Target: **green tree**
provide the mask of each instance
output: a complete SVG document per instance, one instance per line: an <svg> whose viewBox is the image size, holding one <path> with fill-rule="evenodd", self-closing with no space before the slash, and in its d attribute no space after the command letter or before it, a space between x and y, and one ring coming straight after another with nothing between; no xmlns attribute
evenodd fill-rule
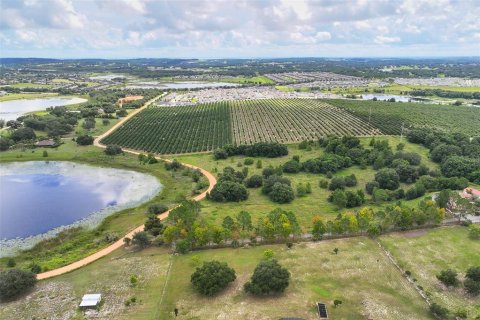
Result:
<svg viewBox="0 0 480 320"><path fill-rule="evenodd" d="M248 231L252 229L252 222L250 213L249 213L246 211L240 211L238 215L237 214L236 219L239 225L241 226L242 230L248 230Z"/></svg>
<svg viewBox="0 0 480 320"><path fill-rule="evenodd" d="M107 145L106 149L104 150L105 154L112 156L114 156L123 153L123 151L120 146L116 145Z"/></svg>
<svg viewBox="0 0 480 320"><path fill-rule="evenodd" d="M279 203L290 203L295 198L293 190L290 185L276 182L273 186L272 190L269 194L270 199L274 202Z"/></svg>
<svg viewBox="0 0 480 320"><path fill-rule="evenodd" d="M313 225L312 234L313 239L316 240L321 240L326 231L326 228L324 223L320 216L315 216L312 221Z"/></svg>
<svg viewBox="0 0 480 320"><path fill-rule="evenodd" d="M346 195L344 191L340 189L336 189L331 195L329 199L331 200L331 202L335 204L339 208L345 208L347 204L347 199Z"/></svg>
<svg viewBox="0 0 480 320"><path fill-rule="evenodd" d="M234 229L235 229L235 221L230 216L226 216L223 220L222 223L222 227L231 231Z"/></svg>
<svg viewBox="0 0 480 320"><path fill-rule="evenodd" d="M445 189L441 191L440 191L436 199L435 200L439 208L446 208L450 199L451 195L451 191L449 189Z"/></svg>
<svg viewBox="0 0 480 320"><path fill-rule="evenodd" d="M141 248L145 248L149 246L151 242L149 238L147 233L145 231L141 231L133 234L132 240L132 244Z"/></svg>
<svg viewBox="0 0 480 320"><path fill-rule="evenodd" d="M220 262L213 260L215 261L204 262L203 267L197 267L195 272L191 276L191 282L194 288L200 293L204 295L211 296L215 295L225 288L232 282L236 279L235 271L231 268L225 263Z"/></svg>
<svg viewBox="0 0 480 320"><path fill-rule="evenodd" d="M400 184L400 180L399 176L395 170L390 168L386 168L378 171L375 175L375 181L379 183L379 187L383 189L394 190L398 188Z"/></svg>
<svg viewBox="0 0 480 320"><path fill-rule="evenodd" d="M150 215L149 215L144 225L144 231L148 232L154 236L158 236L162 231L164 226L163 225L161 221L156 215L152 214Z"/></svg>
<svg viewBox="0 0 480 320"><path fill-rule="evenodd" d="M269 259L260 262L255 269L251 279L249 282L245 283L244 288L246 292L256 295L265 295L275 293L281 293L288 287L290 278L290 272L279 264L277 260L273 259Z"/></svg>
<svg viewBox="0 0 480 320"><path fill-rule="evenodd" d="M36 282L36 275L32 272L22 270L18 269L11 269L9 270L0 272L0 300L8 300L13 299L22 294L26 292L35 286Z"/></svg>

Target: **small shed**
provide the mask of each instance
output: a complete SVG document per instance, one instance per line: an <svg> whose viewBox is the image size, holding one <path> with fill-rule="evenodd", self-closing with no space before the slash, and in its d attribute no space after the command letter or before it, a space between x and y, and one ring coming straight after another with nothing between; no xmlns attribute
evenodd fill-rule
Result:
<svg viewBox="0 0 480 320"><path fill-rule="evenodd" d="M46 140L41 140L36 143L35 144L36 147L55 147L57 145L55 141L52 139L44 139Z"/></svg>
<svg viewBox="0 0 480 320"><path fill-rule="evenodd" d="M83 297L81 302L79 306L81 308L94 308L98 306L100 304L101 300L101 294L85 294Z"/></svg>

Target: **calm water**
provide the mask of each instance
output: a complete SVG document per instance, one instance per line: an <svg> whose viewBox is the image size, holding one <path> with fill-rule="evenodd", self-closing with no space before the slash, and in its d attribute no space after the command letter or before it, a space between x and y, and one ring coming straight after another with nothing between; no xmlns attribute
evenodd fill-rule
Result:
<svg viewBox="0 0 480 320"><path fill-rule="evenodd" d="M389 100L390 99L394 97L395 101L407 102L411 101L412 102L421 102L421 100L429 101L425 99L417 99L413 97L407 96L398 95L378 94L362 94L362 99L365 100L371 100L376 97L379 101Z"/></svg>
<svg viewBox="0 0 480 320"><path fill-rule="evenodd" d="M132 89L137 88L147 89L148 88L181 89L189 89L204 88L227 87L235 87L240 85L235 83L219 82L190 82L184 81L186 82L136 82L129 84L126 88Z"/></svg>
<svg viewBox="0 0 480 320"><path fill-rule="evenodd" d="M49 107L56 106L62 106L86 102L87 100L82 98L74 97L63 98L59 97L54 97L50 98L23 99L0 102L0 119L9 120L14 120L23 115L29 112L45 110Z"/></svg>
<svg viewBox="0 0 480 320"><path fill-rule="evenodd" d="M59 228L78 224L92 226L97 225L105 217L113 212L137 205L150 199L161 190L162 186L154 177L131 171L107 168L100 168L68 162L55 162L34 161L30 162L0 164L0 237L4 242L13 239L39 236Z"/></svg>

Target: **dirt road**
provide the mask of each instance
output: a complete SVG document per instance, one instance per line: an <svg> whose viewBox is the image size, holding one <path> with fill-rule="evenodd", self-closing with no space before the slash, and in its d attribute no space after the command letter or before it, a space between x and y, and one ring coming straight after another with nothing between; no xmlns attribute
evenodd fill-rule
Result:
<svg viewBox="0 0 480 320"><path fill-rule="evenodd" d="M38 274L37 279L41 280L56 276L78 269L107 255L116 250L124 245L124 237L132 238L133 234L144 230L144 224L133 229L114 243L93 254L75 262L59 268ZM99 142L111 133L129 119L143 110L158 99L164 95L160 95L147 102L140 108L135 110L122 119L106 132L99 136L94 141L94 146L105 148L107 147ZM189 164L183 163L184 166L193 169L197 169L209 180L209 186L207 190L193 198L194 201L199 201L205 198L208 192L212 190L217 181L214 175L204 169ZM166 219L173 208L158 215L159 219ZM122 149L126 152L138 155L140 152L128 149ZM160 158L162 157L156 157L157 159L162 161L171 162L171 160Z"/></svg>

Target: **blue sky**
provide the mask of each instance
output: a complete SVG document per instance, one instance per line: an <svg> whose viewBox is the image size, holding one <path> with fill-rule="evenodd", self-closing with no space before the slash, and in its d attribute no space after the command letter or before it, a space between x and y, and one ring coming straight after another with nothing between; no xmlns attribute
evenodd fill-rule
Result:
<svg viewBox="0 0 480 320"><path fill-rule="evenodd" d="M263 1L237 0L233 1L201 0L181 1L147 0L0 0L0 57L104 58L171 57L224 58L228 57L365 56L480 56L480 0L375 0Z"/></svg>

